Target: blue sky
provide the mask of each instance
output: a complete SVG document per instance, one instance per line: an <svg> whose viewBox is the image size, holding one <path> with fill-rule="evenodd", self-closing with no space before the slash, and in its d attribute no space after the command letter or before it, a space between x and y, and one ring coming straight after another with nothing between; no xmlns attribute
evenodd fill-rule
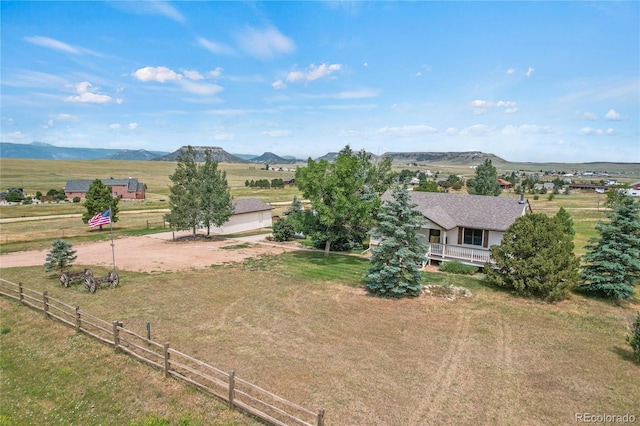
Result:
<svg viewBox="0 0 640 426"><path fill-rule="evenodd" d="M140 149L171 152L183 145L219 146L232 153L294 155L303 159L342 149L346 144L378 154L402 151L481 151L493 153L511 161L611 161L640 162L640 14L638 2L291 2L127 1L97 2L1 1L1 141L19 143L44 142L59 146Z"/></svg>

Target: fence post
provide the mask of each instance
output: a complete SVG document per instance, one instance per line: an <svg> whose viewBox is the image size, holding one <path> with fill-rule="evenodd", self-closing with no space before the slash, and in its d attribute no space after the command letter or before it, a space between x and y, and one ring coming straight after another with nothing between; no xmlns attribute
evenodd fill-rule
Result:
<svg viewBox="0 0 640 426"><path fill-rule="evenodd" d="M118 349L119 345L119 334L118 325L120 324L122 324L117 321L115 321L114 320L113 325L114 345L115 349Z"/></svg>
<svg viewBox="0 0 640 426"><path fill-rule="evenodd" d="M164 371L165 377L169 377L170 363L170 359L169 348L170 344L168 342L164 344Z"/></svg>
<svg viewBox="0 0 640 426"><path fill-rule="evenodd" d="M23 287L21 282L18 283L19 289L19 298L21 303L24 304L24 298Z"/></svg>
<svg viewBox="0 0 640 426"><path fill-rule="evenodd" d="M44 291L42 295L43 295L43 298L44 312L47 317L49 317L49 307L48 300L47 291Z"/></svg>
<svg viewBox="0 0 640 426"><path fill-rule="evenodd" d="M236 371L232 370L229 375L229 407L233 409L234 405L233 403L234 397L235 391L234 393L235 383L235 372Z"/></svg>
<svg viewBox="0 0 640 426"><path fill-rule="evenodd" d="M76 318L76 322L77 330L80 330L81 328L81 319L80 310L79 306L76 306L75 309Z"/></svg>
<svg viewBox="0 0 640 426"><path fill-rule="evenodd" d="M151 341L151 326L150 322L147 321L146 324L147 336L147 340Z"/></svg>
<svg viewBox="0 0 640 426"><path fill-rule="evenodd" d="M317 415L317 426L324 426L324 415L325 413L324 408L320 408L320 409Z"/></svg>

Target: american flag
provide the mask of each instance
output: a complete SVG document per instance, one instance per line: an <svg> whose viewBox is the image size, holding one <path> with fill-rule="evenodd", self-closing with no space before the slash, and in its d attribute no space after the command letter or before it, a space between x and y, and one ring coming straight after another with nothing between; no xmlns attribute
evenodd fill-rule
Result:
<svg viewBox="0 0 640 426"><path fill-rule="evenodd" d="M105 211L97 214L88 221L88 223L91 228L111 223L110 210L110 208Z"/></svg>

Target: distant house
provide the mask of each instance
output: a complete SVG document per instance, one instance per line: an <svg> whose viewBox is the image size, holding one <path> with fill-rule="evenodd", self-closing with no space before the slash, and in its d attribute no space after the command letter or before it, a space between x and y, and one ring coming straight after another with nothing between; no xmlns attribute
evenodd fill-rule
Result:
<svg viewBox="0 0 640 426"><path fill-rule="evenodd" d="M409 191L412 201L427 220L421 231L421 240L428 248L426 255L427 262L456 260L463 263L481 266L491 261L489 247L500 244L506 230L519 217L531 212L531 208L528 202L523 196L519 198ZM390 199L391 195L388 191L383 196L383 200ZM378 243L372 240L372 245Z"/></svg>
<svg viewBox="0 0 640 426"><path fill-rule="evenodd" d="M256 198L247 198L241 199L233 200L234 209L234 213L231 218L220 227L212 227L210 232L221 234L230 234L251 231L272 226L272 216L271 211L273 207Z"/></svg>
<svg viewBox="0 0 640 426"><path fill-rule="evenodd" d="M577 183L571 183L569 184L568 185L569 189L573 190L592 191L596 191L600 189L602 189L607 190L606 186L602 185L591 184Z"/></svg>
<svg viewBox="0 0 640 426"><path fill-rule="evenodd" d="M111 188L112 196L127 200L145 200L145 188L143 183L134 178L130 178L126 179L101 179L102 183L106 186ZM64 190L66 196L70 199L77 197L83 199L88 191L93 181L94 180L68 180L65 185Z"/></svg>
<svg viewBox="0 0 640 426"><path fill-rule="evenodd" d="M501 179L497 179L497 180L502 190L508 189L510 188L512 184L508 181Z"/></svg>
<svg viewBox="0 0 640 426"><path fill-rule="evenodd" d="M296 182L295 178L283 178L283 184L286 185L295 185L296 183Z"/></svg>

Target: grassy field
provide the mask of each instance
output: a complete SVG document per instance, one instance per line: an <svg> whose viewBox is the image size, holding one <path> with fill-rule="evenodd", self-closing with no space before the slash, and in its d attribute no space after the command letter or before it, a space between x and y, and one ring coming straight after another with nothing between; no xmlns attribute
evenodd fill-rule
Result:
<svg viewBox="0 0 640 426"><path fill-rule="evenodd" d="M405 300L386 300L367 296L359 279L368 266L366 260L351 256L333 255L327 259L318 253L297 252L181 274L121 272L121 287L91 294L79 287L64 288L40 267L2 269L3 278L18 281L109 321L120 320L128 328L144 335L147 320L152 324L153 338L226 371L233 369L242 377L312 410L325 407L327 425L520 424L573 424L575 413L639 414L640 368L631 361L631 351L625 340L629 325L640 305L637 300L623 307L578 295L555 305L519 298L489 286L479 279L439 273L425 273L427 283L462 286L471 289L473 297L451 301L428 296ZM58 424L126 424L151 412L164 413L176 423L187 414L198 424L215 424L202 420L201 393L177 388L173 381L164 382L159 373L131 361L23 307L1 300L2 312L2 359L2 414L7 424L34 424L30 420L68 419ZM47 371L57 379L39 383L35 377ZM30 379L24 386L18 383L23 375ZM150 403L138 412L135 404Z"/></svg>

